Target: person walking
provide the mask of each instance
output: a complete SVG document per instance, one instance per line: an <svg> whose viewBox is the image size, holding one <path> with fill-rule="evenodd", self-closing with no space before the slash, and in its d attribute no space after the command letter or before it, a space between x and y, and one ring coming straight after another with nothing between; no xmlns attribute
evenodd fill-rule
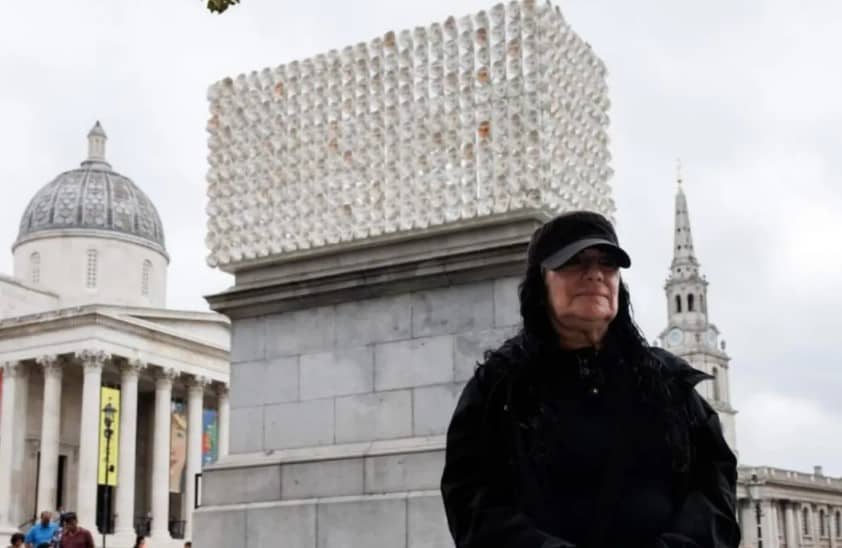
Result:
<svg viewBox="0 0 842 548"><path fill-rule="evenodd" d="M94 548L94 543L92 535L88 530L83 528L78 525L78 518L74 512L66 512L64 515L64 526L62 534L58 544L58 548Z"/></svg>
<svg viewBox="0 0 842 548"><path fill-rule="evenodd" d="M37 548L44 544L49 545L52 541L55 534L59 527L57 523L51 522L52 514L48 511L42 511L40 515L40 521L30 528L25 537L25 541L27 548Z"/></svg>
<svg viewBox="0 0 842 548"><path fill-rule="evenodd" d="M559 215L536 230L528 247L525 274L518 291L523 325L518 334L485 356L461 394L448 430L441 488L449 528L458 548L737 548L741 535L735 518L736 458L724 440L717 415L693 387L709 377L668 352L648 344L633 320L629 292L619 272L632 264L628 254L620 246L612 223L597 213L579 211Z"/></svg>

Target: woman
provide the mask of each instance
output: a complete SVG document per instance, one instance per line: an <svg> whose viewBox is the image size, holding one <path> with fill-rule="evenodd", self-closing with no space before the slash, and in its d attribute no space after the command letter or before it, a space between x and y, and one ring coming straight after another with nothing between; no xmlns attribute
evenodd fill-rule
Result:
<svg viewBox="0 0 842 548"><path fill-rule="evenodd" d="M525 277L519 291L523 327L520 333L487 355L463 391L449 428L442 491L449 526L458 548L687 548L738 547L740 536L735 516L736 460L722 436L717 415L693 388L699 381L710 378L664 350L648 346L632 319L629 293L618 271L631 265L628 255L619 245L611 222L594 212L574 212L561 215L537 229L529 245Z"/></svg>

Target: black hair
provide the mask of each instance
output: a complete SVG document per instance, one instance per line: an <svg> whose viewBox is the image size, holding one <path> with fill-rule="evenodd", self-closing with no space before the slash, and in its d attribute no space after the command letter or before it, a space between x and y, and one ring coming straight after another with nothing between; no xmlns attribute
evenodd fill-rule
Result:
<svg viewBox="0 0 842 548"><path fill-rule="evenodd" d="M133 548L140 548L145 539L146 538L142 535L137 535L136 540Z"/></svg>
<svg viewBox="0 0 842 548"><path fill-rule="evenodd" d="M21 541L22 543L25 539L25 536L21 533L17 532L19 533L14 533L11 535L10 542L11 545L14 546L16 542Z"/></svg>

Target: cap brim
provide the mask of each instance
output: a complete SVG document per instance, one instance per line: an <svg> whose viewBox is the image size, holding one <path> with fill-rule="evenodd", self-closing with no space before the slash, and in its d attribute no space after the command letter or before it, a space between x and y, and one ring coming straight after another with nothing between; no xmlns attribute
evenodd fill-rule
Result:
<svg viewBox="0 0 842 548"><path fill-rule="evenodd" d="M548 257L541 263L543 268L550 270L554 270L562 266L580 252L585 249L596 246L608 248L618 259L618 265L623 268L628 268L632 264L629 255L621 248L614 243L606 239L600 238L586 238L569 244Z"/></svg>

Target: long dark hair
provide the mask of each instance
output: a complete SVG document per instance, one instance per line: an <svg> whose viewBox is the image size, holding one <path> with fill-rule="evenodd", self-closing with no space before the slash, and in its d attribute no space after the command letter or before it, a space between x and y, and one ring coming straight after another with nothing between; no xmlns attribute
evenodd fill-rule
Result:
<svg viewBox="0 0 842 548"><path fill-rule="evenodd" d="M691 448L689 441L689 418L684 406L676 403L677 399L671 391L671 385L667 380L667 373L661 360L654 354L635 321L628 288L621 278L619 286L617 315L611 323L605 337L623 359L626 368L625 372L636 386L636 393L640 402L656 411L663 419L667 444L672 454L673 467L677 471L683 471L690 464ZM520 310L524 324L517 338L524 367L519 367L521 375L529 376L531 363L540 363L541 357L558 347L558 336L550 320L548 298L543 269L539 264L529 264L519 288ZM511 362L512 346L504 347L486 353L485 364Z"/></svg>

